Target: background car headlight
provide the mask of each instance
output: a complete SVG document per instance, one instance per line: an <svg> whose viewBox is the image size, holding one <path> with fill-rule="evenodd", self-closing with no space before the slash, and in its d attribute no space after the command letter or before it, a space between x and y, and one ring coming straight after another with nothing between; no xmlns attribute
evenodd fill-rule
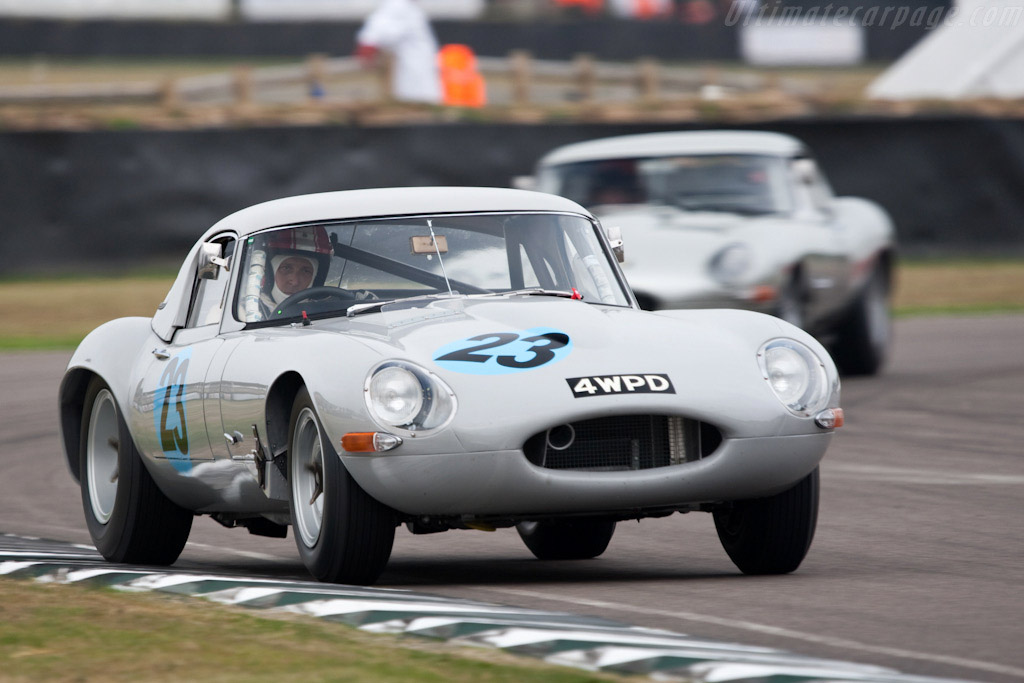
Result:
<svg viewBox="0 0 1024 683"><path fill-rule="evenodd" d="M810 416L825 407L828 402L830 389L826 369L820 358L804 344L791 339L776 339L765 344L758 352L758 359L763 375L778 398L792 413L801 416Z"/></svg>
<svg viewBox="0 0 1024 683"><path fill-rule="evenodd" d="M718 281L724 284L738 284L750 270L753 264L753 254L748 245L741 243L736 243L727 246L716 253L709 262L709 269L712 276Z"/></svg>
<svg viewBox="0 0 1024 683"><path fill-rule="evenodd" d="M411 363L400 361L388 361L377 366L368 376L364 389L364 396L368 410L376 422L392 431L411 436L423 434L446 426L454 416L456 408L456 398L451 389L436 375Z"/></svg>

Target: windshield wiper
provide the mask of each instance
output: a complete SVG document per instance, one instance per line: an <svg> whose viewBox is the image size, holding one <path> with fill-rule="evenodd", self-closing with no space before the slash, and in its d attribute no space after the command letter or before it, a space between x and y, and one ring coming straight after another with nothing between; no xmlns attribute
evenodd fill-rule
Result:
<svg viewBox="0 0 1024 683"><path fill-rule="evenodd" d="M527 288L494 293L494 295L510 295L533 296L546 296L561 297L582 300L583 296L574 288L571 290L555 290L537 287L539 288Z"/></svg>

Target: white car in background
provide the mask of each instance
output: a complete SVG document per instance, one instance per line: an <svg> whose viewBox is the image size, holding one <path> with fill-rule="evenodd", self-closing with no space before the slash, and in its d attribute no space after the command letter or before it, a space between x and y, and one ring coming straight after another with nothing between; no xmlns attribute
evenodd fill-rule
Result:
<svg viewBox="0 0 1024 683"><path fill-rule="evenodd" d="M562 195L588 207L615 235L621 231L625 252L624 271L641 307L652 310L682 308L742 308L773 314L805 329L829 345L840 368L847 374L876 374L884 364L890 345L890 298L895 257L894 229L888 214L876 204L863 198L836 197L804 143L784 134L747 131L700 131L642 134L597 140L560 147L543 157L529 183L541 191Z"/></svg>

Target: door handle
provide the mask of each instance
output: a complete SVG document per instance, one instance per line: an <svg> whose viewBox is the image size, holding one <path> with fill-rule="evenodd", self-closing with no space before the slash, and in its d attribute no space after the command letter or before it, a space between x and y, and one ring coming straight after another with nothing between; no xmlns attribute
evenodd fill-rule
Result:
<svg viewBox="0 0 1024 683"><path fill-rule="evenodd" d="M165 349L153 349L152 352L154 356L158 359L163 360L170 358L170 353Z"/></svg>

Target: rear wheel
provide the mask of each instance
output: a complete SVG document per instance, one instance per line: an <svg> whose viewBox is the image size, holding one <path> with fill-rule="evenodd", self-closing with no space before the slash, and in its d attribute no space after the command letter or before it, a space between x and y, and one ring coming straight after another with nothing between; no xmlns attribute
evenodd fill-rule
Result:
<svg viewBox="0 0 1024 683"><path fill-rule="evenodd" d="M596 518L581 518L575 519L521 522L517 526L517 531L527 547L539 560L566 560L589 559L599 556L605 551L615 530L616 522L611 520Z"/></svg>
<svg viewBox="0 0 1024 683"><path fill-rule="evenodd" d="M176 561L188 539L194 513L176 505L163 494L144 465L114 397L106 382L95 376L88 386L84 403L80 446L79 473L84 514L90 534L97 549L107 561L140 564L169 565Z"/></svg>
<svg viewBox="0 0 1024 683"><path fill-rule="evenodd" d="M873 375L879 372L887 358L891 340L891 323L888 279L882 270L876 269L840 327L833 354L841 373L849 375Z"/></svg>
<svg viewBox="0 0 1024 683"><path fill-rule="evenodd" d="M307 390L303 387L296 398L291 415L289 446L289 479L291 491L291 512L296 544L303 563L314 577L321 581L364 585L373 583L384 570L392 550L395 526L394 513L362 490L345 469L322 427Z"/></svg>
<svg viewBox="0 0 1024 683"><path fill-rule="evenodd" d="M819 472L817 468L793 487L781 493L764 498L737 502L727 509L714 512L714 520L720 541L732 561L744 574L784 574L796 570L804 559L813 539L816 526L819 500Z"/></svg>

